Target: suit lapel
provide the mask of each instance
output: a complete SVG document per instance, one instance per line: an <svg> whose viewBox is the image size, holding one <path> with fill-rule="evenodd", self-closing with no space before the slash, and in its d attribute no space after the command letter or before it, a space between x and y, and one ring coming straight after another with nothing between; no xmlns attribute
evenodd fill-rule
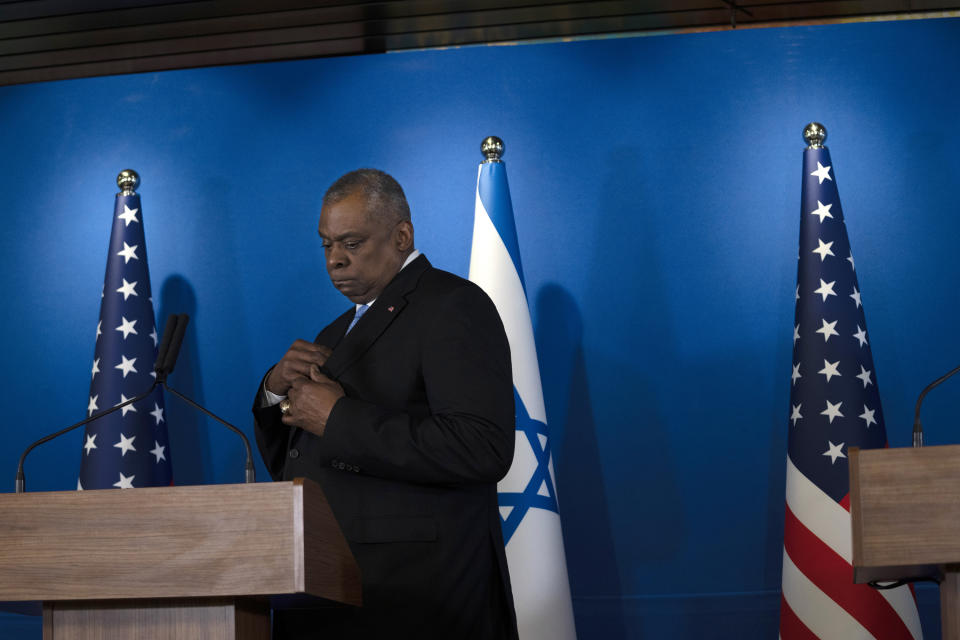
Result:
<svg viewBox="0 0 960 640"><path fill-rule="evenodd" d="M318 335L314 342L317 344L323 344L335 350L342 340L351 321L355 313L355 309L350 309L342 314Z"/></svg>
<svg viewBox="0 0 960 640"><path fill-rule="evenodd" d="M325 367L331 377L336 379L370 348L400 314L407 304L406 296L415 289L422 274L432 266L425 256L421 255L399 272L383 291L374 304L348 334L342 337L326 362ZM349 324L348 319L343 328L344 332ZM352 314L346 314L347 318L352 319Z"/></svg>

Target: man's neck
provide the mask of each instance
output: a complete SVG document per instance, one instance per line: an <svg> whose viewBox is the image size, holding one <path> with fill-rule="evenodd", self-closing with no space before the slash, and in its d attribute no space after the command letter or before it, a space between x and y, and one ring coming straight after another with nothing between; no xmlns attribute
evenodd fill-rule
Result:
<svg viewBox="0 0 960 640"><path fill-rule="evenodd" d="M418 250L414 249L407 256L398 273L406 267L414 260L422 254ZM358 308L361 306L365 306L369 307L373 305L377 298L375 298L365 303L355 303L355 307Z"/></svg>
<svg viewBox="0 0 960 640"><path fill-rule="evenodd" d="M405 260L400 269L401 270L411 263L415 258L422 254L416 249L412 249L405 259Z"/></svg>

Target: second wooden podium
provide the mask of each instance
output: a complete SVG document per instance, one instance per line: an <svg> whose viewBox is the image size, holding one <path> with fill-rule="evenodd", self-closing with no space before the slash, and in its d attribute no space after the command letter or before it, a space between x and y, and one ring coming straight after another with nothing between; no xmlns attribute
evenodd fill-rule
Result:
<svg viewBox="0 0 960 640"><path fill-rule="evenodd" d="M930 447L859 450L850 448L850 507L852 523L854 582L860 583L926 577L940 580L942 636L945 640L960 640L960 445Z"/></svg>
<svg viewBox="0 0 960 640"><path fill-rule="evenodd" d="M270 602L316 604L324 600L361 605L360 573L319 486L307 479L290 482L113 490L0 494L0 601L43 604L43 640L84 640L96 638L207 638L213 640L268 640Z"/></svg>

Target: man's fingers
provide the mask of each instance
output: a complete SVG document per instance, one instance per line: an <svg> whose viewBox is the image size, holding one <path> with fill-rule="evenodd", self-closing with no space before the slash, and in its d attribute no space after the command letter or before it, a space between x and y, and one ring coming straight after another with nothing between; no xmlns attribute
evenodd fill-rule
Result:
<svg viewBox="0 0 960 640"><path fill-rule="evenodd" d="M293 377L300 376L309 377L310 367L321 365L326 361L326 357L320 352L289 352L278 365L281 370L279 375L291 382Z"/></svg>
<svg viewBox="0 0 960 640"><path fill-rule="evenodd" d="M266 388L272 392L281 395L286 395L287 391L296 379L309 376L309 364L292 362L288 360L281 360L272 370L266 381Z"/></svg>
<svg viewBox="0 0 960 640"><path fill-rule="evenodd" d="M285 395L288 390L298 378L311 379L311 368L322 366L333 351L328 347L303 340L296 340L271 372L266 382L267 389L279 395Z"/></svg>
<svg viewBox="0 0 960 640"><path fill-rule="evenodd" d="M310 379L314 382L323 383L327 383L331 381L329 377L322 373L320 369L317 365L314 364L309 367L309 375Z"/></svg>
<svg viewBox="0 0 960 640"><path fill-rule="evenodd" d="M329 347L311 342L297 339L290 348L290 351L300 351L308 353L320 353L325 355L329 355L330 351Z"/></svg>
<svg viewBox="0 0 960 640"><path fill-rule="evenodd" d="M293 362L303 364L307 369L312 364L323 365L332 352L328 347L302 341L298 341L291 348L284 357L285 361ZM307 375L306 369L302 374Z"/></svg>
<svg viewBox="0 0 960 640"><path fill-rule="evenodd" d="M310 366L315 363L309 360L291 359L292 360L281 361L280 365L282 368L282 375L292 381L292 378L299 376L308 377Z"/></svg>
<svg viewBox="0 0 960 640"><path fill-rule="evenodd" d="M344 394L339 384L333 381L319 371L319 367L314 366L310 370L311 376L318 379L298 378L290 388L287 398L290 403L290 407L286 414L280 416L284 425L300 428L319 436L323 435L327 421L334 405Z"/></svg>

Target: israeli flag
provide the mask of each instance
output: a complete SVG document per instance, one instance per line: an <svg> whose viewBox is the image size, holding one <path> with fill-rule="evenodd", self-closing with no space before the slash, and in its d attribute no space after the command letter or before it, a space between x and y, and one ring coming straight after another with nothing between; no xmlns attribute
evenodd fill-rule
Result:
<svg viewBox="0 0 960 640"><path fill-rule="evenodd" d="M498 485L500 511L519 629L520 640L560 640L576 638L546 417L532 326L527 300L505 165L498 160L483 162L479 167L475 206L475 221L468 279L479 285L495 303L505 328L511 350L516 409L515 453L511 469Z"/></svg>

